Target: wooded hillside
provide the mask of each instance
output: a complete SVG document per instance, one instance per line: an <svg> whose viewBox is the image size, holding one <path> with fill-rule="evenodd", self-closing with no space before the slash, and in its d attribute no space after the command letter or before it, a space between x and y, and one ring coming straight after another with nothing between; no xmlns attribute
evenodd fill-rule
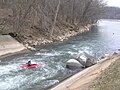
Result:
<svg viewBox="0 0 120 90"><path fill-rule="evenodd" d="M101 15L103 15L105 3L104 4L103 0L0 0L0 33L3 34L13 33L16 34L12 36L17 36L17 38L21 41L25 40L26 39L34 39L40 37L44 37L52 39L53 36L57 36L61 34L63 35L65 33L71 30L71 31L75 31L77 32L81 26L84 26L89 24L96 23L101 17Z"/></svg>
<svg viewBox="0 0 120 90"><path fill-rule="evenodd" d="M118 7L105 7L105 13L102 18L105 19L120 19L120 8Z"/></svg>

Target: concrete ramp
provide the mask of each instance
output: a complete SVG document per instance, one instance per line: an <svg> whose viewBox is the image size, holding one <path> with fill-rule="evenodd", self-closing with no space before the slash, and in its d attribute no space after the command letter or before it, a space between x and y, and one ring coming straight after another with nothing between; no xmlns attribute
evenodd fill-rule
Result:
<svg viewBox="0 0 120 90"><path fill-rule="evenodd" d="M11 53L13 53L24 50L25 49L27 49L21 44L9 35L0 35L0 56Z"/></svg>

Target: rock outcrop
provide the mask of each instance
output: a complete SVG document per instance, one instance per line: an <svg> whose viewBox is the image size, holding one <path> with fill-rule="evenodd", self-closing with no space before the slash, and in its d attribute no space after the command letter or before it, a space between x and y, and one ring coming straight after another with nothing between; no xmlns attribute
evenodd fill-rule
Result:
<svg viewBox="0 0 120 90"><path fill-rule="evenodd" d="M83 66L88 67L89 67L97 63L98 59L97 58L90 55L86 53L83 54L85 55L82 55L80 54L77 59Z"/></svg>
<svg viewBox="0 0 120 90"><path fill-rule="evenodd" d="M66 68L72 69L81 68L89 67L97 63L97 61L99 61L97 58L90 55L86 53L82 54L80 54L77 59L71 59L66 62Z"/></svg>
<svg viewBox="0 0 120 90"><path fill-rule="evenodd" d="M69 59L66 63L66 68L70 69L74 69L83 68L84 67L80 62L75 59Z"/></svg>

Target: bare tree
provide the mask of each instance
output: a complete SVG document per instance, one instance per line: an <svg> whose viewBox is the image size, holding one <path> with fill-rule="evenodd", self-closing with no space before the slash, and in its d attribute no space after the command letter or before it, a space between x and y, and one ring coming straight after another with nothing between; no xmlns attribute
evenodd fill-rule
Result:
<svg viewBox="0 0 120 90"><path fill-rule="evenodd" d="M54 20L52 26L51 30L50 37L52 37L54 30L54 26L55 28L56 21L58 14L58 13L60 6L61 1L59 0L57 1L59 1L57 7L55 14Z"/></svg>
<svg viewBox="0 0 120 90"><path fill-rule="evenodd" d="M46 34L50 37L52 37L56 31L56 27L61 27L63 26L59 26L58 23L63 24L69 27L71 27L71 26L76 30L81 26L85 26L85 25L97 22L100 18L103 12L104 12L104 8L105 4L104 4L103 0L0 0L0 7L3 8L7 8L11 9L12 13L10 20L11 20L11 24L9 24L13 26L14 32L15 32L19 33L24 32L25 29L30 29L31 31L31 26L33 30L38 30L38 34L40 32L48 33Z"/></svg>

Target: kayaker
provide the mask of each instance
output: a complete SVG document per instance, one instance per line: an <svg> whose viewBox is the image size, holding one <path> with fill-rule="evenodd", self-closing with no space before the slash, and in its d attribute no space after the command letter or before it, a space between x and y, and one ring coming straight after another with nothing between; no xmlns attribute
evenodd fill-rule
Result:
<svg viewBox="0 0 120 90"><path fill-rule="evenodd" d="M31 61L28 61L27 65L29 66L33 65L31 63Z"/></svg>
<svg viewBox="0 0 120 90"><path fill-rule="evenodd" d="M19 67L23 69L30 68L28 69L37 68L38 66L42 66L42 64L32 64L31 61L28 61L27 63Z"/></svg>

